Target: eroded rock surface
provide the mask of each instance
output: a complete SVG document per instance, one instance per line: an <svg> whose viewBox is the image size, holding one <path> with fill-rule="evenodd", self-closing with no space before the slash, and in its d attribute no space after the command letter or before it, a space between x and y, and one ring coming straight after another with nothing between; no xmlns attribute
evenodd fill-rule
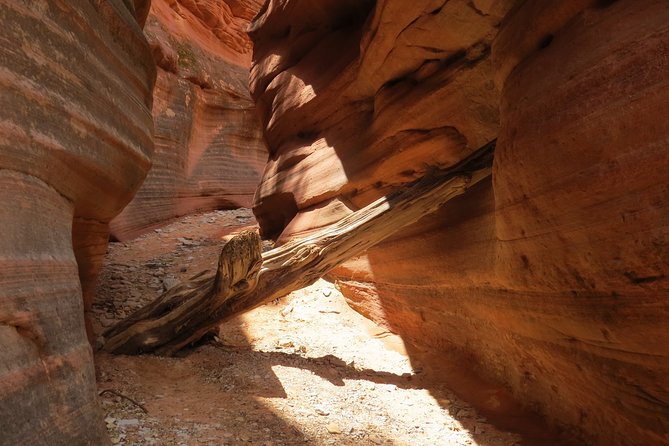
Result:
<svg viewBox="0 0 669 446"><path fill-rule="evenodd" d="M414 344L414 356L426 350L465 354L486 374L509 387L518 399L593 444L660 444L666 442L669 379L668 278L669 253L667 168L669 131L662 118L668 113L669 11L662 1L428 1L331 1L268 1L250 31L255 45L250 88L259 108L271 157L257 193L254 211L265 235L285 241L327 225L435 167L448 166L497 138L494 178L403 233L344 265L333 276L353 307Z"/></svg>
<svg viewBox="0 0 669 446"><path fill-rule="evenodd" d="M182 358L96 354L100 390L123 390L123 394L144 406L148 412L110 391L100 396L110 434L122 446L168 445L211 446L251 444L265 446L321 445L354 446L420 446L484 444L490 446L510 446L524 444L519 436L495 428L495 419L486 418L448 391L403 354L401 339L363 318L347 306L342 296L328 283L321 280L309 287L249 312L221 325L216 339L192 350ZM93 308L98 329L120 321L131 312L151 302L175 276L181 282L218 262L222 238L256 225L249 208L187 216L126 243L110 243ZM525 417L516 410L504 408L515 417ZM538 444L550 446L557 444L545 441Z"/></svg>
<svg viewBox="0 0 669 446"><path fill-rule="evenodd" d="M150 51L138 22L142 19L139 13L147 2L107 1L22 1L0 0L0 159L0 379L0 443L16 445L103 445L108 443L97 403L92 355L84 327L82 289L89 292L107 242L109 221L127 204L149 170L152 142L151 95L156 73Z"/></svg>
<svg viewBox="0 0 669 446"><path fill-rule="evenodd" d="M218 2L201 0L153 0L145 29L158 69L153 110L155 129L155 149L152 168L144 184L130 204L112 224L112 235L122 240L134 237L161 222L199 210L250 206L254 193L267 158L261 127L248 91L248 68L251 56L251 43L245 31L261 4L258 0L231 0Z"/></svg>

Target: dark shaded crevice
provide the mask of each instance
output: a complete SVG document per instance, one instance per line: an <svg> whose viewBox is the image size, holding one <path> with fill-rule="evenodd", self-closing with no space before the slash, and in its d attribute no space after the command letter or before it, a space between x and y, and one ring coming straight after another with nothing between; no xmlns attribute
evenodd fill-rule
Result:
<svg viewBox="0 0 669 446"><path fill-rule="evenodd" d="M599 8L603 9L608 7L615 3L616 3L617 0L598 0L595 5L598 9Z"/></svg>
<svg viewBox="0 0 669 446"><path fill-rule="evenodd" d="M546 48L552 44L554 37L552 34L548 34L540 40L538 47L539 51Z"/></svg>
<svg viewBox="0 0 669 446"><path fill-rule="evenodd" d="M260 227L260 235L265 239L276 239L281 233L286 226L295 216L299 210L295 199L293 193L279 193L263 197L262 201L255 204L253 210L257 221ZM262 213L258 210L262 208Z"/></svg>
<svg viewBox="0 0 669 446"><path fill-rule="evenodd" d="M665 278L663 274L658 275L644 276L638 276L634 271L629 271L624 273L625 277L627 277L631 283L635 285L639 285L659 281Z"/></svg>

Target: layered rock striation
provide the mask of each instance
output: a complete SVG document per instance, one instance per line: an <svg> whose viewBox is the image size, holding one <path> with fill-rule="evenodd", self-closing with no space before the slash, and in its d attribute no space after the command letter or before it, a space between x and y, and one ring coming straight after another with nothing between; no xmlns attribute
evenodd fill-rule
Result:
<svg viewBox="0 0 669 446"><path fill-rule="evenodd" d="M153 0L145 29L158 70L153 109L155 128L155 149L152 168L145 183L123 213L112 222L112 234L120 240L129 239L168 219L201 210L250 206L267 157L260 124L248 91L248 68L251 56L251 43L246 33L247 25L261 6L258 0L207 1L203 0Z"/></svg>
<svg viewBox="0 0 669 446"><path fill-rule="evenodd" d="M402 233L341 267L332 275L354 308L411 342L413 354L428 351L469 357L479 371L508 387L520 401L593 444L659 444L667 441L669 310L669 194L665 173L669 163L669 129L662 120L669 110L669 11L661 0L575 1L343 1L269 0L250 29L255 49L250 84L262 121L271 156L257 192L254 210L265 235L284 241L305 235L336 220L438 167L449 166L486 144L497 141L493 178Z"/></svg>
<svg viewBox="0 0 669 446"><path fill-rule="evenodd" d="M67 2L42 1L26 2L0 0L0 16L3 26L0 35L0 173L0 279L0 431L2 444L49 445L101 445L109 443L97 404L92 356L84 326L82 288L86 298L109 235L108 223L128 203L147 173L153 149L151 103L155 72L150 50L139 25L146 2L72 0Z"/></svg>

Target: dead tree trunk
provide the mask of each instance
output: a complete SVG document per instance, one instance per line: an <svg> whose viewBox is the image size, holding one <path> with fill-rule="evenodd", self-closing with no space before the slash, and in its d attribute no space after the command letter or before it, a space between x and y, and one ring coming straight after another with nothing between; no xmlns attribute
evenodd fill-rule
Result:
<svg viewBox="0 0 669 446"><path fill-rule="evenodd" d="M307 237L293 241L261 255L260 238L256 232L246 231L230 240L222 249L217 270L203 272L169 290L154 301L103 333L102 337L103 349L110 352L124 354L136 354L151 352L163 355L171 355L188 344L196 341L220 323L237 315L311 284L331 270L351 258L362 253L387 237L439 208L442 204L463 193L473 185L490 175L494 148L493 142L450 170L433 172L408 186L357 211L338 222Z"/></svg>

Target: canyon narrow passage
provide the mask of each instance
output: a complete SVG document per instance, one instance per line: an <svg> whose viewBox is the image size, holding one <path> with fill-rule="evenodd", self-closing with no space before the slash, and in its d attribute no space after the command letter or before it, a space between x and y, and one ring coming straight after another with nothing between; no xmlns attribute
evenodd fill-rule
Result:
<svg viewBox="0 0 669 446"><path fill-rule="evenodd" d="M661 0L0 0L0 446L236 446L353 445L420 446L669 446L669 6Z"/></svg>
<svg viewBox="0 0 669 446"><path fill-rule="evenodd" d="M521 443L521 435L499 429L444 385L445 375L440 383L417 361L411 362L400 338L354 312L331 282L322 281L221 325L218 335L174 358L151 356L116 356L99 352L96 357L99 398L105 414L106 426L115 445L284 445L468 445L513 446ZM117 322L181 280L216 263L222 241L232 233L255 226L251 210L216 211L185 217L127 243L111 243L103 266L93 307L94 327L97 332ZM540 444L552 444L551 438L545 434ZM500 392L491 390L488 397L499 398ZM528 416L519 410L517 416Z"/></svg>

